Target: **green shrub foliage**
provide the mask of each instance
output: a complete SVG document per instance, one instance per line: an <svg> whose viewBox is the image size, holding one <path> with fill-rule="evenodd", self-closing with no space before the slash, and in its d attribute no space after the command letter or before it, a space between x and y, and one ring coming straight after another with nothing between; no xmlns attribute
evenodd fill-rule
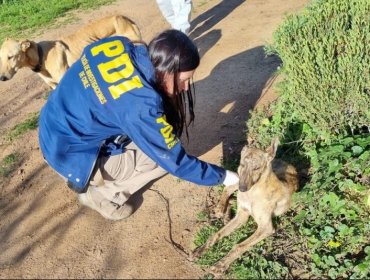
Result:
<svg viewBox="0 0 370 280"><path fill-rule="evenodd" d="M311 3L301 14L289 16L274 34L274 42L271 48L283 61L280 71L284 78L284 82L279 87L280 100L268 109L273 115L272 120L266 121L266 112L255 112L247 125L252 137L262 134L284 134L289 123L302 124L302 138L308 142L327 141L353 133L359 130L369 130L370 120L369 76L370 14L370 0L319 0ZM267 139L259 139L264 144L268 143Z"/></svg>

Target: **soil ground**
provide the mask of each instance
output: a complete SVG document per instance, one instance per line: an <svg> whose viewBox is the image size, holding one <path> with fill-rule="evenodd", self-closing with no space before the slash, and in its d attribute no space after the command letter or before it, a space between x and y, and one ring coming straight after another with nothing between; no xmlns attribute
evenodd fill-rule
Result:
<svg viewBox="0 0 370 280"><path fill-rule="evenodd" d="M144 194L144 202L137 212L126 220L118 222L107 221L95 212L79 204L75 195L43 160L38 144L37 129L9 142L4 138L1 143L0 160L16 151L22 156L9 177L0 179L0 278L154 278L167 279L182 278L195 279L203 277L205 273L197 264L188 261L182 253L170 242L171 238L188 252L193 248L194 235L202 225L197 219L197 214L206 208L209 188L195 185L168 175L157 181ZM246 140L245 123L250 109L254 108L258 100L271 100L275 96L273 91L264 89L280 62L276 57L265 57L262 45L271 42L273 32L286 15L301 10L308 0L193 0L192 29L190 36L198 46L201 54L201 64L195 73L196 105L196 121L190 132L190 143L184 141L187 151L207 161L218 164L224 159L236 158ZM30 117L29 113L38 112L45 102L45 97L49 89L38 76L29 69L21 69L11 81L0 83L0 130L3 137L10 128ZM157 33L169 27L159 11L154 0L121 0L93 11L82 11L74 13L77 20L61 27L47 30L32 40L37 41L51 39L73 32L83 24L109 14L122 13L133 19L139 26L147 43Z"/></svg>

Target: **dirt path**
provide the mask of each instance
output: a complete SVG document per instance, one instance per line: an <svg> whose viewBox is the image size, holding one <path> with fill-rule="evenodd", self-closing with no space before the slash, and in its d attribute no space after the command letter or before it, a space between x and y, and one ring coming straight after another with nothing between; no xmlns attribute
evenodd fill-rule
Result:
<svg viewBox="0 0 370 280"><path fill-rule="evenodd" d="M20 164L16 166L11 176L0 183L0 278L200 278L205 272L197 265L187 261L170 243L170 229L174 240L188 251L192 249L193 237L200 225L195 217L205 206L208 189L175 178L169 175L156 182L152 187L155 191L146 191L143 205L135 214L125 221L113 222L105 220L97 213L78 204L74 193L67 188L59 177L44 163L38 146L37 131L32 131L10 143L3 140L1 144L0 160L16 150L21 154ZM245 138L245 123L248 112L259 98L267 81L280 63L274 57L265 58L262 45L271 40L271 36L285 14L301 9L307 0L194 0L192 37L199 47L202 58L201 65L195 74L196 100L196 123L190 132L191 141L187 148L189 152L217 165L223 157L227 158L238 153ZM29 117L29 113L38 112L45 102L44 95L49 90L37 75L26 69L20 71L12 80L0 84L0 130L4 136L6 130ZM154 0L120 0L114 4L103 7L98 10L79 13L79 21L59 29L49 30L34 40L54 39L63 34L69 33L88 21L117 12L121 12L131 17L141 28L145 40L149 41L156 33L168 27L158 10Z"/></svg>

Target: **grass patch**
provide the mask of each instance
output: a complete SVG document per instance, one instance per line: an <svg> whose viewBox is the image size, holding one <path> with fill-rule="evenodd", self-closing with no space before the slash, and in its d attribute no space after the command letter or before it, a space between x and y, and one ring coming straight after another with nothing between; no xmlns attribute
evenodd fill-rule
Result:
<svg viewBox="0 0 370 280"><path fill-rule="evenodd" d="M0 177L8 177L12 171L12 170L18 161L19 163L20 155L17 153L13 153L8 155L1 161L0 166Z"/></svg>
<svg viewBox="0 0 370 280"><path fill-rule="evenodd" d="M194 243L195 247L198 247L206 243L206 242L211 235L217 232L218 229L221 228L221 224L217 224L219 225L208 225L200 229L199 232L197 232L194 239Z"/></svg>
<svg viewBox="0 0 370 280"><path fill-rule="evenodd" d="M18 124L11 129L6 136L6 139L10 141L11 141L15 139L24 134L30 130L36 129L38 127L39 113L32 113L28 119L27 119L23 122Z"/></svg>
<svg viewBox="0 0 370 280"><path fill-rule="evenodd" d="M87 0L76 0L72 1L68 0L35 0L31 1L27 0L3 0L0 4L0 24L2 27L0 33L0 43L7 37L17 37L30 35L39 29L52 24L58 18L65 16L70 11L78 9L93 9L100 6L114 2L114 0L97 0L93 1Z"/></svg>
<svg viewBox="0 0 370 280"><path fill-rule="evenodd" d="M198 213L197 216L197 220L200 222L204 222L208 221L209 217L209 216L208 212L204 211L202 211Z"/></svg>

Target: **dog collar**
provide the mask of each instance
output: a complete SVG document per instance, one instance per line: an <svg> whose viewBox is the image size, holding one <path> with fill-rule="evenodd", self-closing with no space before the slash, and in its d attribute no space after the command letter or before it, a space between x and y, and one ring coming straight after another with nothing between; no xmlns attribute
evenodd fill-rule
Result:
<svg viewBox="0 0 370 280"><path fill-rule="evenodd" d="M42 67L43 53L43 51L41 47L37 44L36 43L38 53L38 57L39 57L38 63L32 70L35 72L40 72Z"/></svg>

